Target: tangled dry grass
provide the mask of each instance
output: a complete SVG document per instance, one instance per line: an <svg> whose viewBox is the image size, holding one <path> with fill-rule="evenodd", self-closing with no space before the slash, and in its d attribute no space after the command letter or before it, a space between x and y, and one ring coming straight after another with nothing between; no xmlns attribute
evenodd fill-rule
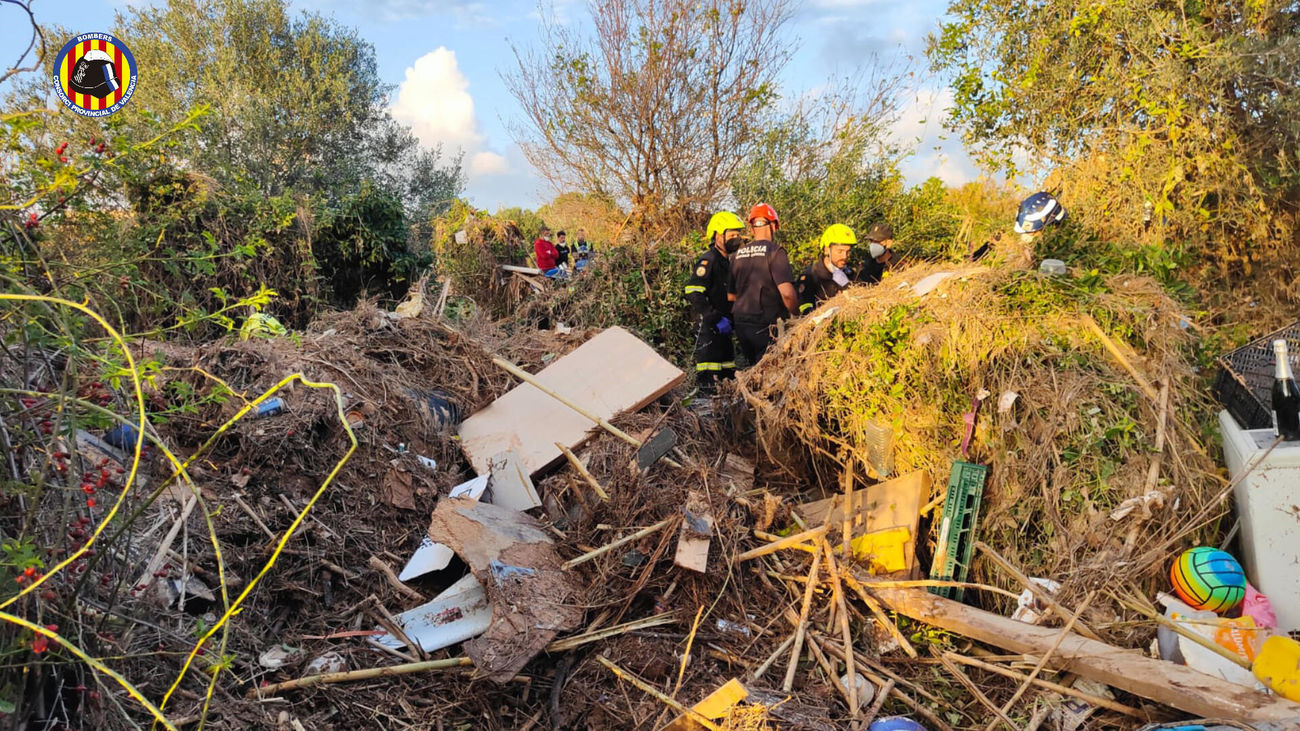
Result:
<svg viewBox="0 0 1300 731"><path fill-rule="evenodd" d="M992 267L922 265L897 274L873 289L850 289L824 305L818 316L797 321L741 383L741 392L755 409L762 445L775 462L807 473L833 489L842 466L854 464L861 477L876 476L866 456L872 428L884 424L893 435L896 473L929 470L940 497L952 460L959 459L964 417L980 392L987 392L971 445L971 459L992 466L978 535L1031 575L1063 581L1063 597L1073 601L1090 589L1135 585L1148 595L1163 588L1170 556L1193 540L1211 538L1226 509L1220 477L1197 428L1208 407L1194 364L1194 337L1185 329L1182 309L1152 280L1131 276L1104 277L1078 272L1072 277L1052 277L1004 263ZM975 562L974 578L1019 591L1010 578L983 560ZM1149 634L1115 621L1111 639L1133 647ZM921 297L912 286L945 271L952 275ZM1130 499L1146 505L1115 521L1109 515ZM1155 392L1168 388L1166 410ZM1117 620L1124 614L1116 605L1108 619ZM1119 356L1108 351L1105 340L1115 343ZM1150 392L1138 386L1137 377L1147 380ZM1160 431L1164 452L1155 451Z"/></svg>

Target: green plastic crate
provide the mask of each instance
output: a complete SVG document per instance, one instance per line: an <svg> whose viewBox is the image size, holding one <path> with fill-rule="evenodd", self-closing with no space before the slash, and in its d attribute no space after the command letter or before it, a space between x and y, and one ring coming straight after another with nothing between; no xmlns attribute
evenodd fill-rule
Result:
<svg viewBox="0 0 1300 731"><path fill-rule="evenodd" d="M962 461L954 461L951 471L942 516L940 533L930 575L931 580L963 582L967 579L973 552L979 508L988 474L988 466ZM961 602L965 592L964 588L952 587L931 587L931 593Z"/></svg>

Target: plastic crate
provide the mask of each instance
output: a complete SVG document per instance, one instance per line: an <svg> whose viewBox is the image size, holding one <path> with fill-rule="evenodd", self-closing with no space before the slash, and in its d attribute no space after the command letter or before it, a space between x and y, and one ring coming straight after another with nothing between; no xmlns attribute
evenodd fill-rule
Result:
<svg viewBox="0 0 1300 731"><path fill-rule="evenodd" d="M988 472L988 466L962 461L955 461L951 470L941 522L941 528L935 557L932 563L930 576L931 580L962 582L967 578L974 548L974 535L980 505ZM965 588L953 587L932 587L930 591L940 596L960 601L964 598Z"/></svg>
<svg viewBox="0 0 1300 731"><path fill-rule="evenodd" d="M1272 342L1277 339L1286 339L1289 353L1300 353L1300 322L1296 322L1267 335L1258 338L1218 359L1219 370L1214 385L1214 396L1244 429L1272 428L1271 395L1275 366Z"/></svg>

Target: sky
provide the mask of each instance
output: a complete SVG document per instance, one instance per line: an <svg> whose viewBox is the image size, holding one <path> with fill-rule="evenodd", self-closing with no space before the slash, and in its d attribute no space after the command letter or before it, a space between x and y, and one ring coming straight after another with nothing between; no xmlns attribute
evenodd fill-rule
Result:
<svg viewBox="0 0 1300 731"><path fill-rule="evenodd" d="M352 27L375 46L380 76L395 87L390 102L394 117L410 125L423 144L463 151L467 180L466 195L475 206L491 210L506 206L537 207L556 194L534 171L510 135L510 123L520 118L502 76L515 72L513 47L530 48L539 45L538 13L551 12L562 23L582 23L588 8L582 0L499 0L289 0L295 8L320 13ZM974 180L980 171L964 152L956 135L945 132L941 119L952 92L927 74L923 52L927 34L935 29L946 8L946 0L803 0L789 27L789 37L798 47L780 82L788 99L824 85L832 78L855 73L874 62L901 68L909 64L916 76L898 98L901 112L893 133L894 140L912 151L902 162L903 174L913 184L935 175L952 185ZM33 0L32 11L44 26L62 25L77 33L112 30L114 14L131 5L159 0ZM0 63L7 68L26 44L25 17L11 5L0 3ZM54 53L66 39L49 39ZM140 81L147 84L147 68Z"/></svg>

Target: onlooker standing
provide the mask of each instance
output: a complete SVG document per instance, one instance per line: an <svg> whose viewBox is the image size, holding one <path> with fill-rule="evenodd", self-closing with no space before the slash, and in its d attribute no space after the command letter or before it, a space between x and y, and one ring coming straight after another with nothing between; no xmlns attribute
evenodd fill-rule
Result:
<svg viewBox="0 0 1300 731"><path fill-rule="evenodd" d="M734 328L741 349L750 363L757 363L772 341L772 327L780 320L798 313L798 298L793 282L794 278L787 252L772 240L780 222L775 211L769 204L759 203L749 211L748 221L753 241L737 250L732 259L729 299L733 301Z"/></svg>
<svg viewBox="0 0 1300 731"><path fill-rule="evenodd" d="M569 256L570 250L566 238L566 232L563 230L559 230L556 235L557 240L555 246L558 253L557 260L557 265L568 265L569 261Z"/></svg>
<svg viewBox="0 0 1300 731"><path fill-rule="evenodd" d="M585 229L580 228L577 232L574 249L576 255L575 270L579 270L583 269L588 265L590 256L593 250L590 244L587 242Z"/></svg>
<svg viewBox="0 0 1300 731"><path fill-rule="evenodd" d="M535 255L537 266L547 277L555 277L561 273L558 264L559 253L556 247L549 239L550 229L544 226L539 232L534 244Z"/></svg>

